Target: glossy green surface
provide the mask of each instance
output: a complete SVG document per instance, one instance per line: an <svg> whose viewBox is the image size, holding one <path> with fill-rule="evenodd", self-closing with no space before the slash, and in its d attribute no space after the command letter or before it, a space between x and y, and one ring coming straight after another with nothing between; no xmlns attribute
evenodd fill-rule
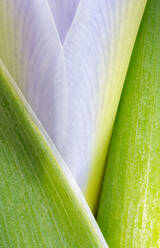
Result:
<svg viewBox="0 0 160 248"><path fill-rule="evenodd" d="M17 94L10 83L8 75L0 68L0 248L9 248L54 247L58 248L65 247L65 248L78 247L106 247L94 225L91 217L86 208L80 202L81 197L75 193L67 181L63 171L57 163L51 151L35 124L31 120L29 115Z"/></svg>
<svg viewBox="0 0 160 248"><path fill-rule="evenodd" d="M145 12L134 49L123 91L114 128L108 155L106 171L103 185L98 214L98 222L110 248L156 248L160 247L160 0L149 0Z"/></svg>

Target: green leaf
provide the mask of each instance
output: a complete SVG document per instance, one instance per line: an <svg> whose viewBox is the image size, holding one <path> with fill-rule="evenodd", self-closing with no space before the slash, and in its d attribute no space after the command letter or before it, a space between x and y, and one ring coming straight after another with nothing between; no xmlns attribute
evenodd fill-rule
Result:
<svg viewBox="0 0 160 248"><path fill-rule="evenodd" d="M67 248L76 247L107 247L95 221L89 210L85 201L72 177L62 162L62 167L59 166L52 152L48 142L39 130L37 125L31 116L28 112L26 103L22 103L23 97L0 60L0 248L23 247L63 247Z"/></svg>
<svg viewBox="0 0 160 248"><path fill-rule="evenodd" d="M121 100L114 128L110 147L108 157L106 170L98 214L98 222L110 248L117 248L121 247L126 248L143 248L160 247L160 1L154 0L149 0L145 12L134 49Z"/></svg>

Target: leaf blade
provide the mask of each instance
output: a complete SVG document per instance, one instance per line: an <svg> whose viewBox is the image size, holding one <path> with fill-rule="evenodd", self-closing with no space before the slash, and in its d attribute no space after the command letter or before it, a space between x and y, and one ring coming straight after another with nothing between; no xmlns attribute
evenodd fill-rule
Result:
<svg viewBox="0 0 160 248"><path fill-rule="evenodd" d="M159 16L160 6L159 1L149 0L147 4L145 12L139 32L133 53L125 84L113 133L108 159L106 173L102 193L98 217L98 222L108 242L110 247L159 247L159 201L160 197L159 182L160 175L159 166L159 136L160 132L159 127L159 97L160 93L159 82L160 77L159 72L160 58L159 31L160 25Z"/></svg>
<svg viewBox="0 0 160 248"><path fill-rule="evenodd" d="M26 110L26 106L23 104L14 84L2 62L0 62L0 108L1 112L0 119L0 165L1 169L0 178L0 187L1 191L0 198L0 211L2 218L0 218L0 241L1 247L33 247L88 247L88 243L92 247L107 247L107 246L99 230L97 225L72 177L65 167L61 168L58 164L46 141Z"/></svg>

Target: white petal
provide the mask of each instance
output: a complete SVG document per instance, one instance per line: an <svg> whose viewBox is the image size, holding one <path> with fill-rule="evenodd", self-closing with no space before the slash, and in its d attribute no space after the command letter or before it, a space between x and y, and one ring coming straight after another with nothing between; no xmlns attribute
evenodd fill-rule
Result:
<svg viewBox="0 0 160 248"><path fill-rule="evenodd" d="M14 79L18 84L24 95L36 113L38 117L48 132L51 138L56 142L57 146L64 140L64 130L60 127L65 123L66 113L66 85L64 59L63 49L61 45L54 21L47 0L13 0L15 1L7 0L0 0L0 57L4 63Z"/></svg>
<svg viewBox="0 0 160 248"><path fill-rule="evenodd" d="M55 21L60 37L60 38L63 44L65 37L69 29L76 11L78 4L80 0L48 0L48 2L52 11Z"/></svg>
<svg viewBox="0 0 160 248"><path fill-rule="evenodd" d="M68 85L68 103L67 136L65 145L61 148L61 152L70 169L81 188L85 194L91 208L94 209L98 194L102 177L106 156L108 146L120 96L137 32L144 9L146 0L142 0L138 1L134 0L82 0L79 5L75 18L65 40L64 47Z"/></svg>

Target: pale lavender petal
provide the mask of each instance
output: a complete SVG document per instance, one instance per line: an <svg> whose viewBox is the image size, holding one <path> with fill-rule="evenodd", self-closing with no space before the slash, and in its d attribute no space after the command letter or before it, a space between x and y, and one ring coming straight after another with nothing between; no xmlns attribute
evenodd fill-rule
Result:
<svg viewBox="0 0 160 248"><path fill-rule="evenodd" d="M63 143L64 135L65 131L63 125L66 121L66 84L64 60L63 48L62 48L50 8L46 0L0 0L0 57L4 63L14 79L17 83L28 101L34 110L40 120L57 146Z"/></svg>
<svg viewBox="0 0 160 248"><path fill-rule="evenodd" d="M100 187L106 156L108 146L120 96L128 66L132 50L146 2L146 0L81 0L74 20L65 40L64 47L68 85L68 110L67 137L66 142L61 152L70 169L85 195L91 208L94 210Z"/></svg>

